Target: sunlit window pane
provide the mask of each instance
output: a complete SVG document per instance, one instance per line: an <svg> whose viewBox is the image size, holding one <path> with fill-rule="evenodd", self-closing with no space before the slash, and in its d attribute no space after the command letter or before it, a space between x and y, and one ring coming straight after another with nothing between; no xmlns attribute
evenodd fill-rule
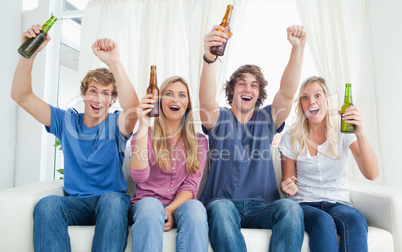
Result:
<svg viewBox="0 0 402 252"><path fill-rule="evenodd" d="M38 6L38 0L23 0L22 5L22 10L24 11L36 9Z"/></svg>

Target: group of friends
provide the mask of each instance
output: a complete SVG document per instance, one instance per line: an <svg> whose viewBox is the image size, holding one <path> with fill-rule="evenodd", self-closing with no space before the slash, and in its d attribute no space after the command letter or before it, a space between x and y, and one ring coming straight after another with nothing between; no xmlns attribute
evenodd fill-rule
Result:
<svg viewBox="0 0 402 252"><path fill-rule="evenodd" d="M220 107L215 98L217 86L215 71L216 56L210 53L210 48L226 42L233 34L225 35L217 24L204 38L204 53L199 89L200 117L204 134L195 132L193 108L188 82L180 76L173 76L166 79L160 87L160 116L152 120L146 114L156 105L152 95L145 95L140 100L120 61L118 43L109 38L97 39L92 46L93 53L108 67L89 71L81 83L81 92L85 105L85 113L78 113L73 107L66 110L52 106L36 96L32 90L31 73L35 57L51 41L48 33L44 43L30 59L20 58L12 84L12 98L24 109L60 140L64 156L64 184L65 196L48 196L37 202L34 211L33 239L35 251L71 251L68 225L95 225L92 251L125 251L130 225L133 251L163 251L163 233L177 227L176 251L208 251L209 240L214 251L247 251L241 228L272 229L269 251L300 251L306 230L309 235L310 251L367 251L367 224L365 218L350 202L347 183L348 157L350 149L362 174L373 181L379 174L377 160L364 132L362 115L356 106L351 106L342 116L330 114L330 92L324 78L314 76L308 78L302 83L296 96L300 81L307 36L304 27L296 25L287 28L287 38L292 47L289 60L282 77L280 87L271 104L263 107L267 94L267 82L260 68L254 65L241 65L223 85L229 107ZM296 107L296 120L283 135L279 148L281 155L282 181L279 186L286 198L280 198L271 153L271 144L274 136L282 131L294 100ZM131 137L131 156L129 172L136 185L136 192L131 198L126 194L127 186L122 169L125 147ZM197 195L209 154L210 170L200 201ZM355 134L341 134L339 130L339 118L354 125ZM41 25L34 25L23 33L23 40L37 35L41 29ZM121 111L109 112L109 108L119 96ZM133 133L136 123L139 129Z"/></svg>

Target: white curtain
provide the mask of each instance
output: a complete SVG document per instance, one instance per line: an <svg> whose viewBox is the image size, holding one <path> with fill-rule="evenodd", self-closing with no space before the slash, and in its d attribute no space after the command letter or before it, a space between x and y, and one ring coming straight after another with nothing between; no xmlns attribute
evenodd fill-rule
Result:
<svg viewBox="0 0 402 252"><path fill-rule="evenodd" d="M374 72L373 52L372 45L369 12L366 0L340 0L336 1L328 0L297 0L296 2L302 24L307 28L308 36L308 44L320 76L324 77L328 82L331 89L334 93L332 97L337 98L338 102L338 108L342 107L344 93L345 83L352 83L353 102L358 107L364 117L364 128L369 141L375 152L379 161L380 175L373 183L379 184L383 184L383 176L384 172L382 162L381 150L379 144L379 131L377 113L376 94ZM361 174L352 156L350 161L349 178L354 181L361 182L369 182Z"/></svg>
<svg viewBox="0 0 402 252"><path fill-rule="evenodd" d="M212 28L214 24L220 24L228 4L234 4L233 21L231 26L236 26L241 23L242 13L248 1L242 0L130 0L92 0L87 4L82 20L80 61L79 68L81 78L91 69L102 66L102 63L92 54L91 45L96 39L106 37L116 40L120 46L121 58L128 74L140 98L145 95L145 91L149 83L150 65L156 65L159 86L165 78L174 75L179 75L185 78L190 84L192 100L196 109L198 102L198 88L202 64L203 46L203 38ZM222 83L227 60L216 63L218 83ZM229 44L225 54L230 54L230 42ZM221 94L217 92L217 97ZM239 10L238 14L234 11Z"/></svg>

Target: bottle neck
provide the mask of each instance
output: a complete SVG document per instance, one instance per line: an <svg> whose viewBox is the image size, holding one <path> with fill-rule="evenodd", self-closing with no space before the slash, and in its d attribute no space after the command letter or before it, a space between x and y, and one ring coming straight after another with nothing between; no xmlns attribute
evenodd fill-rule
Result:
<svg viewBox="0 0 402 252"><path fill-rule="evenodd" d="M231 16L232 12L232 8L234 7L231 7L227 8L226 12L223 18L221 25L225 27L225 26L230 24Z"/></svg>
<svg viewBox="0 0 402 252"><path fill-rule="evenodd" d="M43 32L46 33L48 32L54 23L55 23L57 19L56 17L52 16L42 27Z"/></svg>
<svg viewBox="0 0 402 252"><path fill-rule="evenodd" d="M224 18L222 21L221 26L225 27L229 25L230 23L230 18L226 18L228 19Z"/></svg>
<svg viewBox="0 0 402 252"><path fill-rule="evenodd" d="M155 86L156 88L157 85L156 74L151 74L150 77L149 86Z"/></svg>
<svg viewBox="0 0 402 252"><path fill-rule="evenodd" d="M352 95L351 86L346 86L345 88L345 92L344 103L352 103Z"/></svg>
<svg viewBox="0 0 402 252"><path fill-rule="evenodd" d="M151 71L150 76L149 86L157 86L156 67L151 67Z"/></svg>

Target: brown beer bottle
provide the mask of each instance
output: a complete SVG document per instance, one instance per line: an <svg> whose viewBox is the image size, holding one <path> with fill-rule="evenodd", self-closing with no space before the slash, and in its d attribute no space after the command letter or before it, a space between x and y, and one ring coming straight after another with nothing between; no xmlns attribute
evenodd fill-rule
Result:
<svg viewBox="0 0 402 252"><path fill-rule="evenodd" d="M160 93L159 89L157 85L157 79L156 66L152 64L151 68L149 85L146 91L146 94L152 94L155 101L153 109L146 115L149 117L158 117L159 115L160 104L159 100L160 101L159 97Z"/></svg>
<svg viewBox="0 0 402 252"><path fill-rule="evenodd" d="M225 28L224 34L229 35L230 31L230 23L233 6L229 4L226 11L221 24L219 25L221 26ZM223 56L224 54L225 48L228 40L226 40L223 44L219 46L215 46L211 47L210 52L215 55L218 56Z"/></svg>
<svg viewBox="0 0 402 252"><path fill-rule="evenodd" d="M345 93L344 102L342 106L341 110L342 116L346 111L346 109L353 105L352 98L352 90L351 85L352 84L349 83L345 84ZM341 132L344 133L354 133L354 125L352 124L347 123L343 120L341 120Z"/></svg>
<svg viewBox="0 0 402 252"><path fill-rule="evenodd" d="M39 34L36 34L36 37L31 38L27 38L21 46L19 47L18 52L25 58L29 59L36 51L45 40L46 39L46 35L47 33L55 22L56 22L57 18L53 16L51 16L51 17L42 27L42 29Z"/></svg>

